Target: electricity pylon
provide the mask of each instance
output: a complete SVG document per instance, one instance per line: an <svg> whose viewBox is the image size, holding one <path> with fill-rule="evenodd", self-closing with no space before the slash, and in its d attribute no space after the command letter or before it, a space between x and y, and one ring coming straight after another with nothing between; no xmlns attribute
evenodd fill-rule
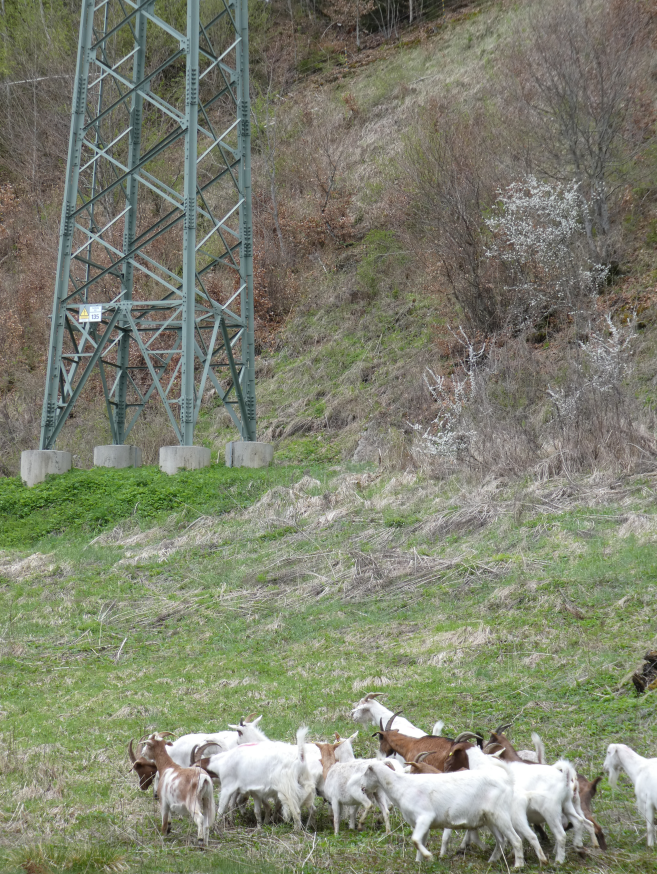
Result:
<svg viewBox="0 0 657 874"><path fill-rule="evenodd" d="M180 445L191 445L205 388L213 386L246 441L256 438L248 42L248 0L83 0L42 424L41 449L51 449L93 371L98 373L106 401L113 444L123 444L153 393L159 394Z"/></svg>

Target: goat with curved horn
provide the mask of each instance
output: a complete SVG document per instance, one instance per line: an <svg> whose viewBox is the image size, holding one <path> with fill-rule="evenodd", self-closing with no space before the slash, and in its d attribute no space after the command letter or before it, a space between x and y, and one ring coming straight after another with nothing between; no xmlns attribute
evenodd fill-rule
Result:
<svg viewBox="0 0 657 874"><path fill-rule="evenodd" d="M394 719L402 713L403 713L403 709L400 709L400 710L394 713L393 714L388 720L388 721L384 730L388 731L392 730L392 726Z"/></svg>
<svg viewBox="0 0 657 874"><path fill-rule="evenodd" d="M454 739L454 743L459 743L471 739L479 740L483 740L481 736L471 731L463 731Z"/></svg>
<svg viewBox="0 0 657 874"><path fill-rule="evenodd" d="M134 764L136 760L136 757L133 750L133 743L132 738L129 743L129 745L128 749L130 761Z"/></svg>
<svg viewBox="0 0 657 874"><path fill-rule="evenodd" d="M509 722L510 723L503 724L498 727L495 731L494 733L499 735L505 732L511 727L513 723Z"/></svg>
<svg viewBox="0 0 657 874"><path fill-rule="evenodd" d="M198 746L194 747L192 763L193 764L200 760L208 748L217 746L216 742L211 742Z"/></svg>
<svg viewBox="0 0 657 874"><path fill-rule="evenodd" d="M418 754L415 758L415 762L418 763L425 761L428 756L431 755L431 751L425 751Z"/></svg>

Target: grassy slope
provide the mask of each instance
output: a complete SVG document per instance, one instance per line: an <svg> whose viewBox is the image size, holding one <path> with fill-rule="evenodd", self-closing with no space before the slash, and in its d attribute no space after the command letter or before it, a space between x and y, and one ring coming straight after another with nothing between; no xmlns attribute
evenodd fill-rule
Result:
<svg viewBox="0 0 657 874"><path fill-rule="evenodd" d="M190 826L176 821L172 837L163 842L154 831L155 804L138 790L127 770L126 741L153 727L180 732L229 723L250 711L264 712L264 727L273 737L290 738L298 724L308 722L314 739L349 730L348 707L367 690L381 690L415 722L428 728L441 717L449 731L490 727L515 718L514 740L527 747L532 728L542 734L551 757L567 753L588 774L599 773L607 742L623 739L648 755L656 753L654 695L639 698L618 683L655 639L656 560L653 480L554 482L542 487L494 483L480 491L418 479L323 468L293 489L278 486L249 508L249 491L241 492L242 509L221 517L204 514L191 529L189 512L173 516L141 534L134 518L94 541L77 533L43 540L22 564L19 553L4 552L0 569L1 674L0 809L3 870L42 870L15 866L59 851L61 870L96 870L101 863L84 855L90 844L99 845L100 861L146 871L206 871L228 860L246 860L254 871L267 863L296 870L311 853L304 870L409 871L416 868L404 827L387 841L377 828L333 838L326 812L321 815L318 835L295 836L285 824L255 836L250 815L234 831L214 835L215 852L201 856L193 847ZM614 795L604 782L596 808L609 838L610 853L582 864L570 854L567 869L642 873L657 867L640 841L642 830L626 782ZM475 853L462 862L434 862L432 870L486 871L485 856ZM360 732L358 753L374 749L368 731ZM73 496L82 473L67 478Z"/></svg>

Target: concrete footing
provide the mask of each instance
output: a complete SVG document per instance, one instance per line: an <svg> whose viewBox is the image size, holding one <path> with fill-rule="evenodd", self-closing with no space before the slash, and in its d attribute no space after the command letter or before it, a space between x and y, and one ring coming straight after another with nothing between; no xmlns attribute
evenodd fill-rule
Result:
<svg viewBox="0 0 657 874"><path fill-rule="evenodd" d="M21 477L24 483L30 488L39 483L45 481L47 475L63 474L69 471L72 465L72 456L70 452L53 450L28 450L21 453Z"/></svg>
<svg viewBox="0 0 657 874"><path fill-rule="evenodd" d="M227 443L225 454L225 463L227 467L245 467L254 468L267 467L271 464L273 457L273 445L268 443L252 441L236 441Z"/></svg>
<svg viewBox="0 0 657 874"><path fill-rule="evenodd" d="M117 468L140 467L142 462L142 452L140 448L132 445L102 445L94 447L94 466L100 467Z"/></svg>
<svg viewBox="0 0 657 874"><path fill-rule="evenodd" d="M178 445L161 447L159 454L159 466L161 471L172 476L180 470L194 470L204 468L210 466L211 455L210 450L204 447L196 446L182 446Z"/></svg>

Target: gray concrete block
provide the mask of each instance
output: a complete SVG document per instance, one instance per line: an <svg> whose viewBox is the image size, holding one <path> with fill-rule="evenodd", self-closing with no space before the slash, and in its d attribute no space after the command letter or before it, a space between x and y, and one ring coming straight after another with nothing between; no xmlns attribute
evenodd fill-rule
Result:
<svg viewBox="0 0 657 874"><path fill-rule="evenodd" d="M70 452L53 450L28 450L21 453L21 477L24 483L30 488L39 483L45 481L47 475L63 474L69 471L72 465L72 456Z"/></svg>
<svg viewBox="0 0 657 874"><path fill-rule="evenodd" d="M142 461L142 451L138 446L125 445L103 445L94 447L94 465L100 467L116 468L141 467Z"/></svg>
<svg viewBox="0 0 657 874"><path fill-rule="evenodd" d="M225 461L227 467L246 467L253 468L268 467L271 463L273 459L273 445L269 443L250 441L234 441L226 444Z"/></svg>
<svg viewBox="0 0 657 874"><path fill-rule="evenodd" d="M180 470L194 470L204 468L210 466L211 455L210 450L204 447L196 446L182 446L178 445L161 447L159 454L159 466L161 471L172 476Z"/></svg>

